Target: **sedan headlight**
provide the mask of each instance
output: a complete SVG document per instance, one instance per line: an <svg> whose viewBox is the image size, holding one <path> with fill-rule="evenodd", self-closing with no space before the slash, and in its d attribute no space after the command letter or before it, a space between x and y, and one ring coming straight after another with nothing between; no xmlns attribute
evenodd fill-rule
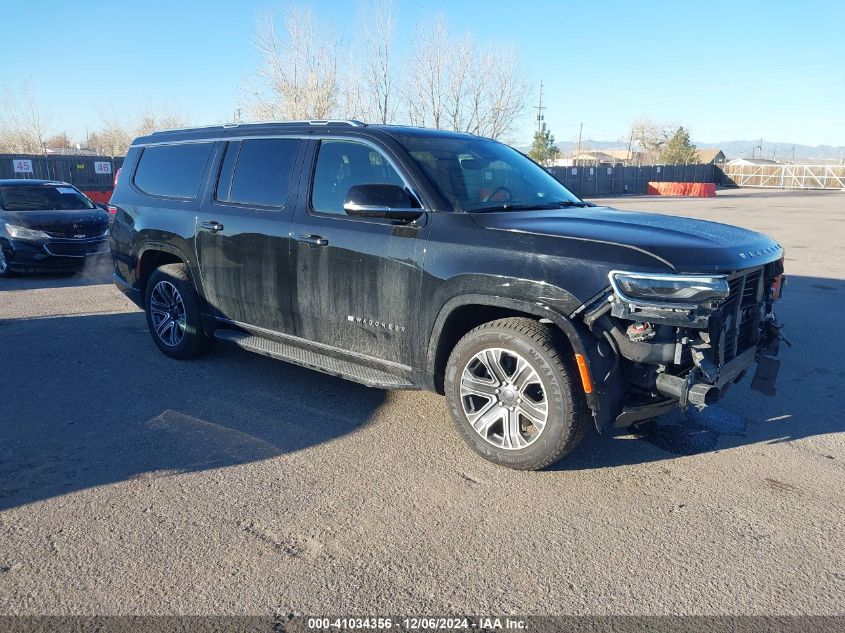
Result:
<svg viewBox="0 0 845 633"><path fill-rule="evenodd" d="M725 276L713 275L690 275L654 274L614 271L609 274L610 283L618 296L633 303L657 305L669 307L693 307L707 301L726 299L729 294L729 286Z"/></svg>
<svg viewBox="0 0 845 633"><path fill-rule="evenodd" d="M29 240L34 240L49 239L50 236L45 232L17 226L6 223L5 228L7 233L13 238Z"/></svg>

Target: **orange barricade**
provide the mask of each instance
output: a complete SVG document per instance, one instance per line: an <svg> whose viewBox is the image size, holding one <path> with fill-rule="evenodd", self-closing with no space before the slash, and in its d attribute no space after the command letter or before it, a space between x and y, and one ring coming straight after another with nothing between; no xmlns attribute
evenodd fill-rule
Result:
<svg viewBox="0 0 845 633"><path fill-rule="evenodd" d="M663 182L649 182L647 188L647 194L652 195L676 196L697 197L716 197L716 187L714 183Z"/></svg>

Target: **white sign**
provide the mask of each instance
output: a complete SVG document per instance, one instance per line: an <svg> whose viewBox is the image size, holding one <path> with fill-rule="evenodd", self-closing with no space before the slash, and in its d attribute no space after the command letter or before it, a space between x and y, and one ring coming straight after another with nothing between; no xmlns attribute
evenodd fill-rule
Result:
<svg viewBox="0 0 845 633"><path fill-rule="evenodd" d="M594 173L594 168L592 167L590 167L590 172L589 170L590 175L593 175Z"/></svg>
<svg viewBox="0 0 845 633"><path fill-rule="evenodd" d="M111 163L104 161L95 161L94 164L95 169L95 173L100 174L111 174L112 172Z"/></svg>
<svg viewBox="0 0 845 633"><path fill-rule="evenodd" d="M577 168L573 167L572 170L572 175L577 175Z"/></svg>
<svg viewBox="0 0 845 633"><path fill-rule="evenodd" d="M607 174L610 175L612 174L612 168L608 167L607 170Z"/></svg>
<svg viewBox="0 0 845 633"><path fill-rule="evenodd" d="M13 167L14 173L33 173L32 161L25 159L13 159Z"/></svg>
<svg viewBox="0 0 845 633"><path fill-rule="evenodd" d="M656 167L656 172L659 173L661 173L661 167L659 166Z"/></svg>

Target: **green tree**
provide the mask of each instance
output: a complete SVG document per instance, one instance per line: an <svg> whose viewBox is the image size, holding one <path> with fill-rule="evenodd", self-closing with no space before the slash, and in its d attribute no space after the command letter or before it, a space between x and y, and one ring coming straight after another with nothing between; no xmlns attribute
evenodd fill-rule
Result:
<svg viewBox="0 0 845 633"><path fill-rule="evenodd" d="M665 144L660 154L660 161L665 164L678 164L697 163L699 159L696 146L691 143L689 131L681 126L674 133Z"/></svg>
<svg viewBox="0 0 845 633"><path fill-rule="evenodd" d="M554 137L544 123L539 130L535 133L532 148L528 155L536 162L547 167L558 156L559 150L555 145L555 141Z"/></svg>

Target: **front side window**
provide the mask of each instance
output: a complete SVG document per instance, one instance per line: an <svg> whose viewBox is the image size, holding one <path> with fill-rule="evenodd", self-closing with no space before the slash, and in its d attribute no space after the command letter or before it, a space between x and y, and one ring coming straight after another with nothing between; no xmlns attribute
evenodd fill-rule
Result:
<svg viewBox="0 0 845 633"><path fill-rule="evenodd" d="M389 184L404 187L403 180L382 154L368 145L354 141L336 140L323 140L320 144L315 168L311 204L313 210L324 213L344 214L343 204L351 187L366 184Z"/></svg>
<svg viewBox="0 0 845 633"><path fill-rule="evenodd" d="M195 198L198 193L206 163L210 155L212 143L190 143L145 147L134 176L135 185L146 193L168 197L190 199Z"/></svg>
<svg viewBox="0 0 845 633"><path fill-rule="evenodd" d="M66 210L82 210L95 208L94 204L85 196L74 187L67 185L17 185L0 187L0 209L8 211Z"/></svg>
<svg viewBox="0 0 845 633"><path fill-rule="evenodd" d="M509 146L483 138L471 137L430 136L403 134L396 137L431 181L457 211L511 210L572 206L584 204L545 170Z"/></svg>
<svg viewBox="0 0 845 633"><path fill-rule="evenodd" d="M243 141L229 142L221 169L216 195L217 201L280 208L286 203L300 141L296 139L257 139Z"/></svg>

